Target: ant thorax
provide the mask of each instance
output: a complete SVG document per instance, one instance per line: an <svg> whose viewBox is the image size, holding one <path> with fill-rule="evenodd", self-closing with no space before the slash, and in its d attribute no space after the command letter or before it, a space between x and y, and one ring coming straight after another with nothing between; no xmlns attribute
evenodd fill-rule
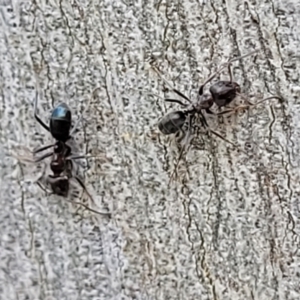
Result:
<svg viewBox="0 0 300 300"><path fill-rule="evenodd" d="M208 109L213 105L214 101L212 95L209 93L205 93L201 95L198 95L197 97L197 101L193 103L193 106L196 111L199 112L203 109Z"/></svg>

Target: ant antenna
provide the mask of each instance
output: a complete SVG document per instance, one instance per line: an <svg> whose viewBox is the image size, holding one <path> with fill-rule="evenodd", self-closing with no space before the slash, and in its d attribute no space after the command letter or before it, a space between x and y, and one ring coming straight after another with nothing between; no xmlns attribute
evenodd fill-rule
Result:
<svg viewBox="0 0 300 300"><path fill-rule="evenodd" d="M189 123L187 133L185 137L184 138L185 140L184 145L183 145L177 160L177 162L173 171L171 175L168 183L168 187L169 187L172 180L175 175L176 173L177 175L177 171L179 164L180 161L186 148L189 144L191 139L191 135L192 121L193 117L189 116Z"/></svg>
<svg viewBox="0 0 300 300"><path fill-rule="evenodd" d="M230 75L231 82L232 80L232 75L230 67L232 63L238 60L244 59L244 58L252 55L255 53L259 52L259 50L255 50L253 51L248 53L242 56L235 58L232 59L227 62L221 64L216 72L214 73L200 86L199 91L199 95L202 95L203 93L204 86L212 80L219 74L227 67L228 67Z"/></svg>
<svg viewBox="0 0 300 300"><path fill-rule="evenodd" d="M159 76L170 88L170 89L184 99L190 103L191 103L191 101L188 97L183 94L178 90L173 87L172 86L161 74L155 66L152 66L152 68ZM185 106L187 105L185 104L180 104ZM169 102L171 102L170 100Z"/></svg>

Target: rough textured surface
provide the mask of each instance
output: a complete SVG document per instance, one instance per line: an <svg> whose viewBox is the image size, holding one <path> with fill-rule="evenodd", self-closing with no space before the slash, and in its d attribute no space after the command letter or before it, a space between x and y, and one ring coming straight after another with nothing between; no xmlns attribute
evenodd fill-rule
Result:
<svg viewBox="0 0 300 300"><path fill-rule="evenodd" d="M0 1L0 22L1 176L0 299L7 299L218 299L300 299L300 255L299 146L300 130L299 83L300 57L299 53L300 19L299 0L275 1L182 1L21 1ZM167 185L180 151L175 143L158 132L157 121L167 112L178 108L164 102L161 98L175 96L149 67L151 60L171 84L192 98L196 96L197 88L222 62L255 49L261 49L260 53L234 64L234 77L253 102L273 94L283 98L282 102L274 100L236 116L208 118L209 125L248 152L241 152L216 137L203 134L196 139L179 166L179 179ZM39 165L22 163L13 157L23 146L32 149L50 142L52 137L33 119L33 104L37 90L40 96L39 115L48 122L52 107L63 101L71 107L75 121L98 87L75 138L80 153L105 156L109 159L89 159L84 177L87 188L93 193L98 209L112 211L112 219L98 217L42 190L36 182L49 160ZM79 193L76 201L84 201Z"/></svg>

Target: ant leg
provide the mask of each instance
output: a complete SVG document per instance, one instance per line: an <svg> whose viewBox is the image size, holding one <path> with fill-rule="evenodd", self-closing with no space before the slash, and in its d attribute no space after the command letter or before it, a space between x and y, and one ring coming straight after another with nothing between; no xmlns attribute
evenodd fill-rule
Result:
<svg viewBox="0 0 300 300"><path fill-rule="evenodd" d="M201 111L199 113L201 117L201 121L203 126L204 127L208 128L209 127L205 117ZM213 114L212 111L211 113Z"/></svg>
<svg viewBox="0 0 300 300"><path fill-rule="evenodd" d="M76 180L80 185L84 191L88 196L92 202L93 203L95 203L92 196L91 195L88 191L84 184L78 176L73 176L72 172L73 166L73 162L68 156L67 162L69 165L67 169L69 170L67 170L68 176L69 178L73 178L76 179Z"/></svg>
<svg viewBox="0 0 300 300"><path fill-rule="evenodd" d="M88 191L84 184L81 180L81 179L76 176L72 178L74 178L76 179L76 180L80 185L91 200L94 204L95 202L94 200ZM112 215L110 213L106 213L97 211L90 208L86 205L80 202L78 202L70 201L73 203L78 204L82 206L91 211L100 215L104 215L108 216Z"/></svg>
<svg viewBox="0 0 300 300"><path fill-rule="evenodd" d="M241 60L247 57L259 52L259 50L255 50L243 55L236 58L231 59L227 62L223 64L221 64L218 71L216 72L220 73L227 65L230 78L230 82L233 82L233 76L231 68L232 63L236 61Z"/></svg>
<svg viewBox="0 0 300 300"><path fill-rule="evenodd" d="M177 171L179 164L180 161L186 148L190 141L191 133L192 122L192 118L193 117L189 116L189 123L188 128L185 139L184 145L183 145L179 155L178 158L177 162L173 171L170 177L169 181L168 186L170 186L170 184L174 176L177 172Z"/></svg>
<svg viewBox="0 0 300 300"><path fill-rule="evenodd" d="M156 67L152 66L153 69L159 76L172 90L174 92L181 97L190 103L191 103L191 101L188 97L183 94L178 90L171 86L171 84L165 79L163 77Z"/></svg>
<svg viewBox="0 0 300 300"><path fill-rule="evenodd" d="M191 100L186 96L180 92L180 91L173 88L173 91L180 96L186 100L190 103L191 103Z"/></svg>
<svg viewBox="0 0 300 300"><path fill-rule="evenodd" d="M43 165L43 170L41 174L37 180L35 182L45 191L46 191L47 194L50 194L48 193L52 191L46 190L48 189L44 186L43 185L40 181L45 175L46 169L46 164Z"/></svg>
<svg viewBox="0 0 300 300"><path fill-rule="evenodd" d="M208 108L209 109L205 109L206 113L211 114L216 114L213 112Z"/></svg>
<svg viewBox="0 0 300 300"><path fill-rule="evenodd" d="M89 207L83 203L75 201L71 201L71 200L66 199L64 200L73 204L79 205L92 212L96 214L98 214L102 216L105 216L110 217L111 215L111 213L108 213L100 212Z"/></svg>
<svg viewBox="0 0 300 300"><path fill-rule="evenodd" d="M236 58L234 58L230 60L226 63L225 62L225 66L227 66L227 64L231 64L232 62L243 59L246 57L250 56L258 52L259 52L259 50L256 50L252 51L244 55L240 56Z"/></svg>
<svg viewBox="0 0 300 300"><path fill-rule="evenodd" d="M41 161L48 157L51 157L49 156L53 155L53 153L48 153L44 155L33 160L35 161L32 161L36 163Z"/></svg>
<svg viewBox="0 0 300 300"><path fill-rule="evenodd" d="M72 170L73 166L73 162L72 162L73 160L82 159L95 158L98 156L89 156L76 154L72 154L68 156L66 157L68 158L66 158L68 162L70 162L71 167L70 167ZM78 164L82 167L85 167L84 164L80 163Z"/></svg>
<svg viewBox="0 0 300 300"><path fill-rule="evenodd" d="M175 99L170 99L168 98L163 100L167 102L171 102L175 103L180 104L180 105L185 107L188 106L188 105L184 103L179 100Z"/></svg>
<svg viewBox="0 0 300 300"><path fill-rule="evenodd" d="M228 64L228 71L230 78L230 82L233 82L233 76L231 66L231 64Z"/></svg>
<svg viewBox="0 0 300 300"><path fill-rule="evenodd" d="M239 96L244 100L251 106L254 105L252 102L250 102L248 98L242 94L241 93L237 93L238 97Z"/></svg>
<svg viewBox="0 0 300 300"><path fill-rule="evenodd" d="M232 112L236 109L234 109L228 110L217 113L212 112L210 109L206 109L206 111L208 114L217 115L221 115Z"/></svg>
<svg viewBox="0 0 300 300"><path fill-rule="evenodd" d="M95 92L100 88L95 88L93 92L92 91L92 95L89 100L85 109L74 125L71 131L70 132L69 136L71 137L75 132L79 124L82 120L82 116L86 113L89 107L91 102L95 95Z"/></svg>
<svg viewBox="0 0 300 300"><path fill-rule="evenodd" d="M38 181L36 182L39 187L45 192L47 196L49 196L53 194L54 194L53 191L47 189L41 182Z"/></svg>
<svg viewBox="0 0 300 300"><path fill-rule="evenodd" d="M209 131L226 142L230 144L234 147L246 154L248 153L244 151L237 145L223 137L222 135L217 132L210 129Z"/></svg>
<svg viewBox="0 0 300 300"><path fill-rule="evenodd" d="M34 154L38 153L50 148L55 146L55 144L50 144L52 145L48 145L37 149L31 152Z"/></svg>
<svg viewBox="0 0 300 300"><path fill-rule="evenodd" d="M251 105L252 106L257 106L258 104L262 104L261 103L271 99L276 99L282 101L282 98L281 98L277 96L272 96L265 98Z"/></svg>
<svg viewBox="0 0 300 300"><path fill-rule="evenodd" d="M239 110L246 109L252 107L254 107L266 101L271 99L275 99L282 100L282 98L275 96L270 96L272 97L268 97L261 100L253 104L252 103L248 101L250 103L247 105L243 105L237 106L237 107L230 110L228 110L218 113L218 115L222 115L228 113L235 112Z"/></svg>
<svg viewBox="0 0 300 300"><path fill-rule="evenodd" d="M16 156L17 159L25 162L33 163L37 163L43 160L48 157L49 157L54 153L47 153L40 157L36 158L31 158L23 156Z"/></svg>
<svg viewBox="0 0 300 300"><path fill-rule="evenodd" d="M187 107L188 105L179 100L175 99L164 98L156 94L152 93L145 93L145 94L157 97L158 98L160 98L167 102L172 102L180 104L182 106Z"/></svg>
<svg viewBox="0 0 300 300"><path fill-rule="evenodd" d="M219 73L219 71L217 71L207 79L200 87L198 93L200 96L204 94L203 93L205 85L215 78L215 75L216 77Z"/></svg>
<svg viewBox="0 0 300 300"><path fill-rule="evenodd" d="M70 132L69 136L71 137L75 132L77 128L79 125L79 124L82 120L82 115L81 115L76 122L73 127L71 131Z"/></svg>
<svg viewBox="0 0 300 300"><path fill-rule="evenodd" d="M34 116L35 118L43 128L50 132L50 128L41 120L37 114L37 108L38 96L38 92L36 92L36 98L34 104Z"/></svg>
<svg viewBox="0 0 300 300"><path fill-rule="evenodd" d="M93 203L95 203L94 199L93 198L89 192L88 191L81 179L77 176L76 176L72 178L75 178L76 180L80 185L84 191L88 196Z"/></svg>
<svg viewBox="0 0 300 300"><path fill-rule="evenodd" d="M207 84L215 78L227 65L228 63L230 67L231 62L230 64L230 62L227 63L224 63L223 66L221 65L218 70L209 77L200 87L198 93L200 96L203 95L204 88L206 84Z"/></svg>
<svg viewBox="0 0 300 300"><path fill-rule="evenodd" d="M236 108L236 110L241 109L252 107L254 107L268 100L272 99L276 99L282 101L282 98L281 98L277 96L272 96L265 98L255 103L252 103L248 101L249 105L244 106L240 106Z"/></svg>
<svg viewBox="0 0 300 300"><path fill-rule="evenodd" d="M74 154L67 157L69 158L66 159L70 160L83 159L85 159L90 157L94 157L92 156L78 155Z"/></svg>
<svg viewBox="0 0 300 300"><path fill-rule="evenodd" d="M68 161L69 160L84 159L95 158L100 158L104 159L105 162L111 162L105 157L103 157L95 155L81 155L73 154L67 157Z"/></svg>

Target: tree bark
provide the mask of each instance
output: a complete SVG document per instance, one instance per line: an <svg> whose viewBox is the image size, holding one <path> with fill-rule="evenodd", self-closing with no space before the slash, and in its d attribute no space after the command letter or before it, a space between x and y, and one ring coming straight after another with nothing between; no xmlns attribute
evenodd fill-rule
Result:
<svg viewBox="0 0 300 300"><path fill-rule="evenodd" d="M2 1L0 25L1 99L1 186L0 299L221 299L300 299L300 277L299 139L300 135L299 70L300 5L297 0L279 1L136 1ZM232 64L234 80L239 83L244 97L239 97L229 105L236 108L246 98L255 103L266 97L275 96L279 97L236 113L222 116L205 115L210 128L232 142L236 147L207 131L197 122L194 138L180 160L176 176L170 181L180 153L180 146L174 137L161 134L157 126L160 119L169 112L182 109L178 104L164 102L164 98L182 99L172 91L172 86L195 102L199 87L222 63L255 50L260 52ZM77 166L95 202L94 206L78 186L72 189L68 199L49 194L38 185L50 174L49 159L39 164L25 163L19 158L23 148L33 149L53 142L50 133L44 130L34 118L33 110L36 91L39 96L38 115L48 124L52 109L63 101L71 108L73 123L82 115L83 120L72 142L77 148L76 152L97 157L87 158L87 167ZM98 210L111 212L111 218L97 215L69 201L84 202ZM219 79L228 80L229 76L226 70L212 82ZM169 85L154 72L153 67L157 68ZM204 90L209 92L210 82Z"/></svg>

